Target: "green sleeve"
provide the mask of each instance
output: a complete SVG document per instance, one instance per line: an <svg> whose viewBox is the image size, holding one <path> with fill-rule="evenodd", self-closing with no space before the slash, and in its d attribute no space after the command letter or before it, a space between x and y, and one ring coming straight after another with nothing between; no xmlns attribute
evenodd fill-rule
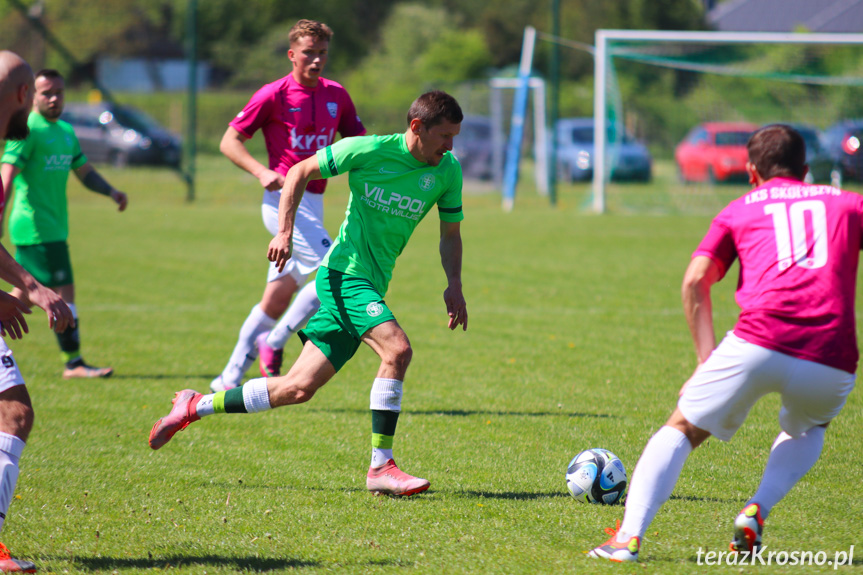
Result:
<svg viewBox="0 0 863 575"><path fill-rule="evenodd" d="M0 162L10 164L20 169L24 168L32 150L31 138L18 141L6 141L5 149Z"/></svg>
<svg viewBox="0 0 863 575"><path fill-rule="evenodd" d="M348 138L344 138L333 144L317 151L319 167L324 178L327 178L346 173L363 164L364 159L369 152L373 153L376 148L376 141L374 137L368 136L357 136Z"/></svg>
<svg viewBox="0 0 863 575"><path fill-rule="evenodd" d="M70 124L68 131L70 134L74 143L73 150L73 158L71 166L72 169L78 169L88 162L88 159L81 150L79 141L73 129Z"/></svg>
<svg viewBox="0 0 863 575"><path fill-rule="evenodd" d="M452 169L452 176L450 184L447 190L437 202L440 221L454 223L459 222L464 219L462 200L463 177L460 165L456 163Z"/></svg>
<svg viewBox="0 0 863 575"><path fill-rule="evenodd" d="M339 174L339 172L334 160L331 148L333 146L329 146L319 149L316 153L320 170L324 179L329 178Z"/></svg>

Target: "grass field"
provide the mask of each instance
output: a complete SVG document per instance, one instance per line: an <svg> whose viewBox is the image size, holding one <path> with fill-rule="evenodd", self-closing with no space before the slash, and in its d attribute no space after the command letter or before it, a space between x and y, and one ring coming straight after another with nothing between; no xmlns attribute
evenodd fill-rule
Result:
<svg viewBox="0 0 863 575"><path fill-rule="evenodd" d="M698 550L726 550L734 516L756 487L772 440L778 431L776 398L760 403L731 444L712 440L692 455L673 495L648 531L639 566L612 565L588 559L583 552L608 538L602 531L622 515L622 508L582 505L567 494L563 478L566 465L579 450L596 446L613 450L631 471L647 439L671 412L679 388L696 364L679 299L681 275L711 216L586 215L581 211L586 187L564 187L556 210L528 189L520 190L514 213L501 212L499 195L485 188L465 194L464 283L470 317L467 333L447 331L434 216L422 224L398 264L387 299L415 348L395 445L397 461L406 471L431 479L429 492L403 500L370 496L363 483L370 452L369 388L378 362L365 348L310 403L260 414L209 417L191 426L158 452L150 451L146 437L154 421L168 411L174 391L188 387L202 391L225 364L240 325L263 288L267 235L260 222L257 183L220 157L200 159L197 201L187 204L180 180L168 171L103 169L110 181L130 194L130 208L123 214L70 179L71 242L85 357L94 364L115 366L117 375L106 381L62 381L58 350L42 315L32 315L30 336L12 345L28 384L37 416L2 539L18 556L36 561L43 573L136 573L160 571L183 573L282 572L409 573L831 573L833 567L706 567L697 563ZM863 430L859 389L829 431L822 459L770 516L764 537L769 550L839 552L857 546L854 564L839 572L863 572L862 502L863 455L856 446ZM718 285L714 295L717 334L732 328L737 313L732 277ZM346 181L337 178L326 196L328 228L336 230L346 201ZM300 347L295 340L286 353L293 358Z"/></svg>

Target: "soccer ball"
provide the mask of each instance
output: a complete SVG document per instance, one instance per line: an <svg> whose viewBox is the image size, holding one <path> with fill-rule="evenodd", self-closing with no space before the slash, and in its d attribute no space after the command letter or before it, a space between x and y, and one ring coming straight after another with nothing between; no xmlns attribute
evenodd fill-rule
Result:
<svg viewBox="0 0 863 575"><path fill-rule="evenodd" d="M618 457L606 449L598 448L593 448L581 452L572 459L566 471L566 483L569 491L576 500L589 503L614 504L623 501L626 489L627 481L626 471L623 464Z"/></svg>

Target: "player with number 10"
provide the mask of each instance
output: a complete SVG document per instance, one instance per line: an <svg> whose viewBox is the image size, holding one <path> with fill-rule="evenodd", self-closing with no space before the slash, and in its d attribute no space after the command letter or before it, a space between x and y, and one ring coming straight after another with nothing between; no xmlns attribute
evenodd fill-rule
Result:
<svg viewBox="0 0 863 575"><path fill-rule="evenodd" d="M855 318L855 296L859 254L863 240L863 196L829 186L804 184L806 148L801 135L786 125L771 125L759 130L749 139L747 171L754 190L730 203L713 221L685 273L682 290L684 309L696 349L699 365L681 390L677 408L663 427L650 439L632 475L623 523L609 541L591 551L589 555L614 561L636 561L643 536L658 510L670 496L689 453L711 435L729 441L756 401L768 393L780 393L782 404L778 419L782 430L774 441L759 487L735 520L731 551L752 553L761 547L764 520L773 508L820 458L827 425L839 413L854 385L858 359ZM740 258L740 276L735 297L742 311L733 330L716 347L712 314L711 286L723 278L736 258Z"/></svg>

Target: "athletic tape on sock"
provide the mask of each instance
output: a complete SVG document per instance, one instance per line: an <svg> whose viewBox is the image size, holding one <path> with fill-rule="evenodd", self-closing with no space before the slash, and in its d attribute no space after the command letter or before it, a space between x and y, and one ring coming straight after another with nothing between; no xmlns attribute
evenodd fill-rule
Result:
<svg viewBox="0 0 863 575"><path fill-rule="evenodd" d="M403 385L403 381L394 379L382 378L375 378L370 395L370 409L375 410L400 412Z"/></svg>
<svg viewBox="0 0 863 575"><path fill-rule="evenodd" d="M271 409L267 387L267 378L257 378L249 381L243 385L243 400L248 413L254 413Z"/></svg>

